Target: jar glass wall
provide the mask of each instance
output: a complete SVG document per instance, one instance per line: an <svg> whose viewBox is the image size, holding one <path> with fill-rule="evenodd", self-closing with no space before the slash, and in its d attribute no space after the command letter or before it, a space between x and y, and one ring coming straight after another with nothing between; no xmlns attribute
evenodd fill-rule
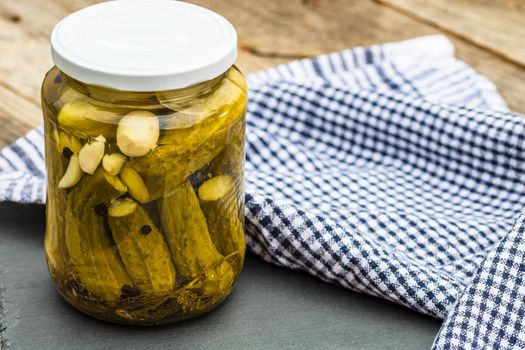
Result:
<svg viewBox="0 0 525 350"><path fill-rule="evenodd" d="M233 66L217 78L183 89L155 92L125 92L85 84L71 78L55 68L49 71L43 83L42 93L45 133L46 162L48 177L47 218L45 244L48 266L59 292L71 305L92 316L115 322L145 325L172 322L192 317L214 308L229 294L242 268L245 253L243 185L246 84L244 76Z"/></svg>

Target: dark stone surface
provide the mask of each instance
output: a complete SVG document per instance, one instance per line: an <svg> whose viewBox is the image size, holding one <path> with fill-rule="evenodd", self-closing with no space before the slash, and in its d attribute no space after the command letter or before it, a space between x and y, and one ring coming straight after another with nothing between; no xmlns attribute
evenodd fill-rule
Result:
<svg viewBox="0 0 525 350"><path fill-rule="evenodd" d="M234 292L224 304L213 312L191 321L169 326L142 328L109 324L86 316L66 304L57 293L48 274L43 252L44 222L44 207L2 203L0 207L0 271L3 295L5 335L10 349L146 349L341 349L422 349L429 348L441 322L388 302L355 293L323 282L303 273L291 271L268 264L254 256L248 256L245 269Z"/></svg>

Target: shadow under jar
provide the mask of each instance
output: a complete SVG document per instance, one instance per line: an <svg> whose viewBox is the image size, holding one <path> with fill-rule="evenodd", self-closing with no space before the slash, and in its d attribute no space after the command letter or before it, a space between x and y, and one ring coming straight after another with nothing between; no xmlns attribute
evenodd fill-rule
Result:
<svg viewBox="0 0 525 350"><path fill-rule="evenodd" d="M42 88L46 161L48 184L45 248L49 270L61 295L74 307L92 316L113 322L143 325L163 324L193 317L215 308L231 291L242 268L245 254L243 173L244 165L245 113L247 93L245 78L233 64L232 57L222 61L222 69L205 67L209 79L203 79L201 74L192 81L169 72L171 78L158 83L158 73L142 80L130 75L113 76L114 82L109 84L89 71L74 70L64 59L67 55L60 51L60 44L52 41L56 66L47 73ZM144 2L110 2L105 13L110 21L112 13L122 7L141 12ZM155 0L151 4L181 12L178 2ZM204 10L190 4L188 12ZM152 90L156 86L177 88ZM134 51L142 42L134 42Z"/></svg>

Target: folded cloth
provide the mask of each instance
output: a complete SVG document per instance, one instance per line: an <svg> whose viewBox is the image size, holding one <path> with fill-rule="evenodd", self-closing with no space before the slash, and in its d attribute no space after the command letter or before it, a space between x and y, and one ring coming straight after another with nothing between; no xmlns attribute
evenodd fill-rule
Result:
<svg viewBox="0 0 525 350"><path fill-rule="evenodd" d="M510 112L491 82L454 57L452 44L444 36L429 36L396 43L353 49L282 65L249 76L250 96L248 115L246 179L246 223L249 249L268 262L313 274L321 279L350 289L390 300L445 321L434 343L436 349L525 347L525 331L521 327L521 319L525 312L525 243L523 239L523 212L525 201L525 117ZM43 203L45 196L42 129L38 128L0 152L0 200Z"/></svg>

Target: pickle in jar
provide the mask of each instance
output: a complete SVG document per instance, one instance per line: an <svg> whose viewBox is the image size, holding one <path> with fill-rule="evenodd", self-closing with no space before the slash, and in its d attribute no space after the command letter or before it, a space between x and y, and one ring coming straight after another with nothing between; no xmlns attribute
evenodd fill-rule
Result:
<svg viewBox="0 0 525 350"><path fill-rule="evenodd" d="M86 289L90 294L100 299L103 303L114 304L120 300L122 289L131 286L132 282L120 261L111 241L105 220L105 211L111 200L123 195L122 191L115 189L105 178L103 170L99 169L94 175L85 176L71 191L68 195L65 217L66 222L65 229L65 238L69 260L73 272L81 287Z"/></svg>
<svg viewBox="0 0 525 350"><path fill-rule="evenodd" d="M208 180L199 187L198 194L209 231L213 241L223 255L227 255L236 252L243 256L245 251L245 238L243 228L243 217L240 213L240 207L239 203L241 194L241 190L235 183L234 179L228 175L219 175Z"/></svg>
<svg viewBox="0 0 525 350"><path fill-rule="evenodd" d="M184 278L189 281L198 279L203 293L207 295L222 295L232 286L234 275L231 265L217 249L211 239L204 215L201 210L197 196L191 184L185 181L162 198L161 213L163 228L175 263Z"/></svg>
<svg viewBox="0 0 525 350"><path fill-rule="evenodd" d="M87 101L72 101L63 105L57 117L57 122L62 129L80 138L96 137L101 135L108 139L115 137L116 131L116 126L122 116L112 111L105 110Z"/></svg>
<svg viewBox="0 0 525 350"><path fill-rule="evenodd" d="M163 131L158 141L158 146L145 155L131 160L127 163L141 174L150 194L150 201L159 198L164 190L164 178L169 177L175 179L169 183L175 185L181 183L189 176L205 166L210 162L231 142L244 142L240 139L232 138L229 130L235 126L243 124L244 109L246 102L246 94L230 79L224 78L211 93L195 102L189 107L179 112L169 116L164 116ZM191 116L197 123L180 123L180 118L186 119ZM172 188L167 188L168 193ZM229 72L225 77L229 77Z"/></svg>
<svg viewBox="0 0 525 350"><path fill-rule="evenodd" d="M142 297L151 297L168 295L175 288L175 271L170 252L162 234L153 223L145 210L141 206L137 206L130 214L118 217L109 215L108 220L109 226L118 251L128 274L136 287L141 291Z"/></svg>

